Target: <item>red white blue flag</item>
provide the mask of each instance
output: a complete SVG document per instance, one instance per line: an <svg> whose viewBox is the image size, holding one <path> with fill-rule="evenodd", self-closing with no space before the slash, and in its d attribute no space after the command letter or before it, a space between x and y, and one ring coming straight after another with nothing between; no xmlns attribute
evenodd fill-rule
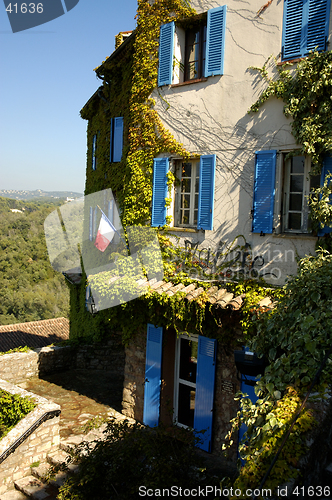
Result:
<svg viewBox="0 0 332 500"><path fill-rule="evenodd" d="M102 252L104 252L109 244L112 240L116 231L115 227L113 225L105 215L102 211L102 214L94 246Z"/></svg>

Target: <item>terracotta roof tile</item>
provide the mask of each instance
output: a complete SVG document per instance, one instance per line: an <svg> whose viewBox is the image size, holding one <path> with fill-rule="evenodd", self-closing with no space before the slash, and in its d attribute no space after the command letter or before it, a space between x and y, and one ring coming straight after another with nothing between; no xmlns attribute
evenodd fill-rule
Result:
<svg viewBox="0 0 332 500"><path fill-rule="evenodd" d="M37 321L0 326L0 352L4 352L22 346L27 346L31 348L37 348L46 346L53 343L69 339L69 320L65 318L59 318Z"/></svg>

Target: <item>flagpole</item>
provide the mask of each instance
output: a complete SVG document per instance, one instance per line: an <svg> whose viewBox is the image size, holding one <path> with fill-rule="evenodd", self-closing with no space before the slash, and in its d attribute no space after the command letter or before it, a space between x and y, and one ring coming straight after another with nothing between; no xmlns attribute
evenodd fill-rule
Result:
<svg viewBox="0 0 332 500"><path fill-rule="evenodd" d="M96 205L104 216L105 217L107 221L119 236L122 241L123 241L126 246L127 250L130 251L129 248L128 244L126 242L121 236L119 232L114 225L109 219L100 207L99 205Z"/></svg>

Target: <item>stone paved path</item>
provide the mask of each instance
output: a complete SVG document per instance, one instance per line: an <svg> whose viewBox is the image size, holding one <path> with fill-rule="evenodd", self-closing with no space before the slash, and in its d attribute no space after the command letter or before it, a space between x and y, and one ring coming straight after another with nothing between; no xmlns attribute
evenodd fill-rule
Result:
<svg viewBox="0 0 332 500"><path fill-rule="evenodd" d="M121 394L118 388L114 388L110 375L105 372L98 370L69 370L69 371L56 374L49 376L45 379L31 378L24 383L19 385L25 389L53 401L61 406L60 427L60 437L63 441L70 435L82 433L82 426L95 417L98 416L106 417L112 413L112 409L121 412Z"/></svg>

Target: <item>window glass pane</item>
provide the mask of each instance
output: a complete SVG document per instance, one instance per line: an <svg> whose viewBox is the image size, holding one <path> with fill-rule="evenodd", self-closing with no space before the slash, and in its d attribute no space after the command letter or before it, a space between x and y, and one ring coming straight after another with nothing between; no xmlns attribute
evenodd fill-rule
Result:
<svg viewBox="0 0 332 500"><path fill-rule="evenodd" d="M198 211L199 210L194 210L194 225L197 225Z"/></svg>
<svg viewBox="0 0 332 500"><path fill-rule="evenodd" d="M304 176L302 175L291 175L290 180L290 191L293 192L303 192L303 182Z"/></svg>
<svg viewBox="0 0 332 500"><path fill-rule="evenodd" d="M195 206L194 207L196 211L198 208L198 194L195 194Z"/></svg>
<svg viewBox="0 0 332 500"><path fill-rule="evenodd" d="M195 389L180 383L179 386L178 409L178 422L184 425L188 426L193 427L194 423L195 398Z"/></svg>
<svg viewBox="0 0 332 500"><path fill-rule="evenodd" d="M302 209L302 194L290 194L289 201L289 208L290 210L301 211Z"/></svg>
<svg viewBox="0 0 332 500"><path fill-rule="evenodd" d="M296 156L291 159L292 160L291 165L291 173L304 173L305 158L302 156Z"/></svg>
<svg viewBox="0 0 332 500"><path fill-rule="evenodd" d="M196 383L197 359L197 351L198 343L196 342L181 338L180 341L180 371L179 376L181 379Z"/></svg>
<svg viewBox="0 0 332 500"><path fill-rule="evenodd" d="M192 164L189 162L185 163L182 163L182 177L191 177L191 172Z"/></svg>
<svg viewBox="0 0 332 500"><path fill-rule="evenodd" d="M189 224L189 210L181 210L180 220L180 224Z"/></svg>
<svg viewBox="0 0 332 500"><path fill-rule="evenodd" d="M206 44L206 36L207 26L204 26L203 28L203 32L202 49L202 69L201 76L204 76L205 72L205 62Z"/></svg>
<svg viewBox="0 0 332 500"><path fill-rule="evenodd" d="M188 209L190 208L190 194L183 194L182 197L182 203L181 208Z"/></svg>
<svg viewBox="0 0 332 500"><path fill-rule="evenodd" d="M301 213L289 213L289 220L288 229L297 230L301 230L301 222L302 216L301 218Z"/></svg>
<svg viewBox="0 0 332 500"><path fill-rule="evenodd" d="M182 193L187 192L185 193L190 193L191 187L191 179L185 178L181 180L181 191Z"/></svg>

